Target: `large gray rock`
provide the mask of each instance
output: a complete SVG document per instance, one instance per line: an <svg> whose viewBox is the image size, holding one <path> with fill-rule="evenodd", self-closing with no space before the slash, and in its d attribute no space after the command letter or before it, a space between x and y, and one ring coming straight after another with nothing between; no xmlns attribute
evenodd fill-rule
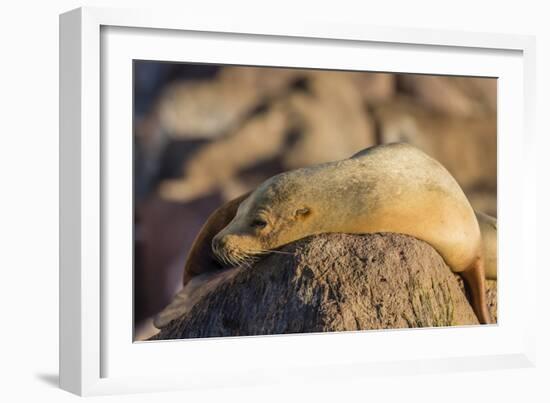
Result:
<svg viewBox="0 0 550 403"><path fill-rule="evenodd" d="M326 234L298 241L280 250L288 254L273 254L247 269L241 269L201 298L187 313L168 324L153 340L167 339L276 334L462 325L479 324L458 280L431 246L414 238L398 234L374 234L364 235ZM497 309L494 283L489 292L494 313Z"/></svg>

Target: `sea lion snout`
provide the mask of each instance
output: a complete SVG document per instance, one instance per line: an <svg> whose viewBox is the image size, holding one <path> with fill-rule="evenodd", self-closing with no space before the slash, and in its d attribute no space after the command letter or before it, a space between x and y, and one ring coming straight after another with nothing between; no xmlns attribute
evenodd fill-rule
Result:
<svg viewBox="0 0 550 403"><path fill-rule="evenodd" d="M222 263L229 264L228 257L228 251L231 249L229 243L229 237L221 232L214 236L211 243L212 250L216 258Z"/></svg>
<svg viewBox="0 0 550 403"><path fill-rule="evenodd" d="M256 244L250 237L241 234L229 233L222 231L212 238L212 250L217 260L226 265L235 266L242 264L250 260L257 249Z"/></svg>
<svg viewBox="0 0 550 403"><path fill-rule="evenodd" d="M227 237L226 237L219 233L212 239L212 248L214 251L223 249L226 246L227 242Z"/></svg>
<svg viewBox="0 0 550 403"><path fill-rule="evenodd" d="M212 249L216 255L220 255L224 251L235 249L235 236L230 234L226 234L226 233L222 231L215 236L212 240Z"/></svg>

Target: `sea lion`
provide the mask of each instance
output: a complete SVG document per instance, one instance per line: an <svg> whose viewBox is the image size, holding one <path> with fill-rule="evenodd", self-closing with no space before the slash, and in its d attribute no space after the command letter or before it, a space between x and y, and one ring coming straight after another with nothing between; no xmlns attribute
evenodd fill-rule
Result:
<svg viewBox="0 0 550 403"><path fill-rule="evenodd" d="M185 285L194 276L226 267L246 265L284 245L311 235L330 232L353 233L395 232L413 236L428 243L437 250L451 269L463 277L470 292L474 311L481 323L490 323L490 318L485 299L484 246L476 214L456 181L442 165L416 148L403 142L367 148L348 159L295 170L277 175L265 181L254 191L221 207L208 220L193 246L193 252L186 265L184 279ZM169 314L155 321L157 327L167 324ZM173 316L175 304L171 304L170 308Z"/></svg>

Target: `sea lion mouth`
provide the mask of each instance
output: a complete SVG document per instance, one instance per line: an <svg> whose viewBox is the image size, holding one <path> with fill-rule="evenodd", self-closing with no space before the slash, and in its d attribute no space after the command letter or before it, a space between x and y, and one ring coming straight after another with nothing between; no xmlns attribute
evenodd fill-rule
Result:
<svg viewBox="0 0 550 403"><path fill-rule="evenodd" d="M247 250L226 246L220 247L219 244L213 244L212 247L214 254L219 262L225 265L234 267L241 266L249 267L256 263L263 258L271 254L293 255L293 253L276 250L263 249Z"/></svg>
<svg viewBox="0 0 550 403"><path fill-rule="evenodd" d="M224 265L236 267L241 266L249 267L260 259L265 253L264 251L246 250L229 246L227 245L221 246L217 243L213 243L212 248L214 254L217 260Z"/></svg>

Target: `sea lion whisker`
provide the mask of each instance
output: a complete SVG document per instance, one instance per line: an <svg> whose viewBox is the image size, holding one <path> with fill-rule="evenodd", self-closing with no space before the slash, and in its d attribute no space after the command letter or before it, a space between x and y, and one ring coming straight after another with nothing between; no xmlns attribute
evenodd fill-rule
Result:
<svg viewBox="0 0 550 403"><path fill-rule="evenodd" d="M294 253L281 251L275 250L264 249L260 250L254 252L257 252L254 254L263 255L264 255L272 253L288 255L294 255Z"/></svg>
<svg viewBox="0 0 550 403"><path fill-rule="evenodd" d="M250 268L251 268L253 264L260 260L259 258L250 256L252 257L248 257L244 262L245 267Z"/></svg>
<svg viewBox="0 0 550 403"><path fill-rule="evenodd" d="M249 257L249 256L245 251L241 250L236 250L232 251L232 259L235 265L239 266L246 262Z"/></svg>
<svg viewBox="0 0 550 403"><path fill-rule="evenodd" d="M232 259L231 258L225 250L220 250L223 261L225 265L229 266L233 265Z"/></svg>
<svg viewBox="0 0 550 403"><path fill-rule="evenodd" d="M239 258L237 256L229 255L228 254L228 259L231 265L236 266L240 265L239 264Z"/></svg>

